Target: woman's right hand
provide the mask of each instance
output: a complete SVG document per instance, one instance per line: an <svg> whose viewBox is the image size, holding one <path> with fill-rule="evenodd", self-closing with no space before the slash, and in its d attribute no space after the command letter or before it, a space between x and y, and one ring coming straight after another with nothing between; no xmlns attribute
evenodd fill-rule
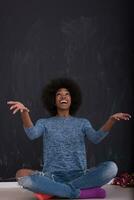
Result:
<svg viewBox="0 0 134 200"><path fill-rule="evenodd" d="M27 112L29 112L29 109L22 104L21 102L15 101L9 101L6 103L10 106L10 110L14 111L13 112L13 114L15 114L19 111L22 113L26 111Z"/></svg>

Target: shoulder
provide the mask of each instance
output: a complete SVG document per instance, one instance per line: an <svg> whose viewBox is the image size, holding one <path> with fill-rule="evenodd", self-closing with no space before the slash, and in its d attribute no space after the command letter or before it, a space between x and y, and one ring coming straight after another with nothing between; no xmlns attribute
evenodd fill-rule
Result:
<svg viewBox="0 0 134 200"><path fill-rule="evenodd" d="M43 124L46 123L44 124L49 123L50 123L56 120L55 117L50 117L52 116L49 117L41 118L37 120L37 123Z"/></svg>
<svg viewBox="0 0 134 200"><path fill-rule="evenodd" d="M36 121L36 124L41 124L39 125L43 124L41 125L48 123L51 119L51 117L46 117L48 118L41 118Z"/></svg>

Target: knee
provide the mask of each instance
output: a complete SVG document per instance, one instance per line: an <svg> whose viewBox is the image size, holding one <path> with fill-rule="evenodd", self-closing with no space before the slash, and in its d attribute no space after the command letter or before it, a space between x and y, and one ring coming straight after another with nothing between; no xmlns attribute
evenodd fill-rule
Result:
<svg viewBox="0 0 134 200"><path fill-rule="evenodd" d="M105 162L106 167L106 171L108 171L108 172L111 176L111 178L113 178L117 175L118 169L118 168L115 162L111 161L106 161L108 162Z"/></svg>

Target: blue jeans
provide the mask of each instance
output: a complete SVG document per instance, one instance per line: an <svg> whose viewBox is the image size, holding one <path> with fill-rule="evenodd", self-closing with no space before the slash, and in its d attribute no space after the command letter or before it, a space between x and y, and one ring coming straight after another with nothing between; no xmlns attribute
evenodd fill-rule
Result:
<svg viewBox="0 0 134 200"><path fill-rule="evenodd" d="M114 162L110 161L108 161L100 164L96 167L91 168L84 171L69 171L68 173L62 172L46 173L48 172L35 172L31 175L29 176L21 177L18 181L18 183L26 189L27 189L34 192L39 193L49 194L55 196L71 198L79 198L80 193L80 189L91 188L100 187L104 185L110 181L110 180L116 176L117 172L118 171L117 166Z"/></svg>

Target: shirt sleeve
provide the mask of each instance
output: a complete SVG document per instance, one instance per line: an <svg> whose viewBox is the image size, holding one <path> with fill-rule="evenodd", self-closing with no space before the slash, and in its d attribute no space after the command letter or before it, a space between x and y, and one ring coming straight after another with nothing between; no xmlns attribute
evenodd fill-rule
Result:
<svg viewBox="0 0 134 200"><path fill-rule="evenodd" d="M36 124L29 128L24 127L24 130L27 136L32 140L33 140L40 137L45 131L45 127L44 120L43 119L39 119L36 123Z"/></svg>
<svg viewBox="0 0 134 200"><path fill-rule="evenodd" d="M90 122L86 119L84 121L83 130L88 139L92 141L94 144L98 144L99 143L107 136L109 132L106 132L99 130L96 131L92 126Z"/></svg>

